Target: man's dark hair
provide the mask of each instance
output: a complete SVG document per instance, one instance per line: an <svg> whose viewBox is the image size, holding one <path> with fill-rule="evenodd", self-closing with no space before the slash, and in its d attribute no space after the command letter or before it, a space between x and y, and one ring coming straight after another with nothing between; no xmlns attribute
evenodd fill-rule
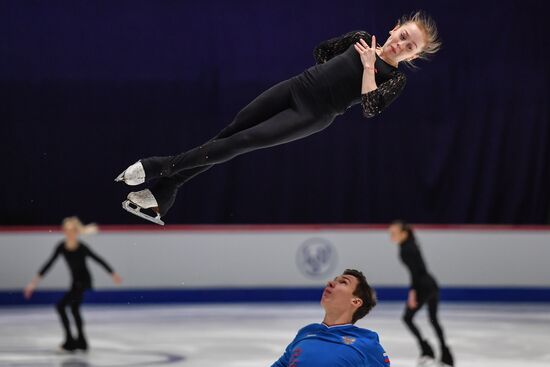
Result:
<svg viewBox="0 0 550 367"><path fill-rule="evenodd" d="M374 290L368 283L364 274L360 271L353 269L346 269L343 274L348 275L354 276L358 281L356 288L353 293L353 295L361 299L363 302L362 306L358 308L355 312L352 317L352 323L356 322L360 319L367 315L376 304L377 303L376 294Z"/></svg>

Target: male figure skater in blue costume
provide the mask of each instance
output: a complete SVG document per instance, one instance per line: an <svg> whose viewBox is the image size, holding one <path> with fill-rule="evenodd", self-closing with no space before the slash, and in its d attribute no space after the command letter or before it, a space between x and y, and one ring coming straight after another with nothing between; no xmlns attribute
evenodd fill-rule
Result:
<svg viewBox="0 0 550 367"><path fill-rule="evenodd" d="M360 319L367 315L376 303L376 297L374 291L369 285L364 275L359 270L347 269L343 274L328 282L321 298L321 304L325 311L325 315L322 323L308 325L300 330L294 340L289 344L284 353L271 367L386 367L390 366L389 358L380 344L377 333L353 325Z"/></svg>

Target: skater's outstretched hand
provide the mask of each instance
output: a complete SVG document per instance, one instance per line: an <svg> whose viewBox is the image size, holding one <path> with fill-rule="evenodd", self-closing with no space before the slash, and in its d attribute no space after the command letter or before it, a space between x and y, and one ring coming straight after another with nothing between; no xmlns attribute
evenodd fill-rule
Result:
<svg viewBox="0 0 550 367"><path fill-rule="evenodd" d="M34 291L40 279L39 277L35 277L32 281L27 284L23 291L24 296L27 300L31 298Z"/></svg>
<svg viewBox="0 0 550 367"><path fill-rule="evenodd" d="M118 284L117 285L122 283L122 278L116 273L112 273L112 279L114 284Z"/></svg>
<svg viewBox="0 0 550 367"><path fill-rule="evenodd" d="M416 291L413 289L412 288L409 292L408 297L407 304L410 309L416 309L418 306Z"/></svg>

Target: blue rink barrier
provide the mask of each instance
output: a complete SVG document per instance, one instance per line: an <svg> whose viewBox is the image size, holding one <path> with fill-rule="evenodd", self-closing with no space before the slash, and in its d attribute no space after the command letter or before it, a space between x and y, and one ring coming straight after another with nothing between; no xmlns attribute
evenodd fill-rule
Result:
<svg viewBox="0 0 550 367"><path fill-rule="evenodd" d="M235 303L258 302L319 302L322 292L322 288L213 288L209 289L180 290L169 289L98 290L90 291L85 294L85 303L94 304L153 304L176 303ZM479 287L471 288L450 287L441 289L441 300L456 302L550 302L550 288L543 287L537 288L514 288L510 287L488 288ZM61 290L36 291L30 301L23 299L22 290L0 291L0 305L47 304L53 304L62 296L65 291ZM377 287L377 293L379 301L402 301L406 299L407 293L407 288L399 287Z"/></svg>

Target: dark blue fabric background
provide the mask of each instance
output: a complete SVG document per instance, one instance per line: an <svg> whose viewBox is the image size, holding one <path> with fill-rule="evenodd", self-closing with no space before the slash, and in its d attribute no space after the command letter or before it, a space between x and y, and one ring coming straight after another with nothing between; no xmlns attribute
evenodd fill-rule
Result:
<svg viewBox="0 0 550 367"><path fill-rule="evenodd" d="M372 120L363 119L359 107L350 110L325 131L301 141L244 155L213 169L184 186L166 221L170 223L301 223L386 222L398 217L414 222L445 223L547 223L550 206L550 131L547 10L544 1L412 1L408 0L380 1L257 1L204 0L200 1L12 1L0 1L0 33L1 205L0 224L55 224L67 215L78 214L85 220L103 223L143 223L119 207L128 190L111 182L118 173L142 156L174 154L204 142L229 122L239 109L268 87L303 71L313 63L312 50L320 41L360 28L376 34L381 44L399 15L421 7L431 12L438 22L445 46L432 62L420 64L420 71L408 72L408 85L401 97L382 115Z"/></svg>

